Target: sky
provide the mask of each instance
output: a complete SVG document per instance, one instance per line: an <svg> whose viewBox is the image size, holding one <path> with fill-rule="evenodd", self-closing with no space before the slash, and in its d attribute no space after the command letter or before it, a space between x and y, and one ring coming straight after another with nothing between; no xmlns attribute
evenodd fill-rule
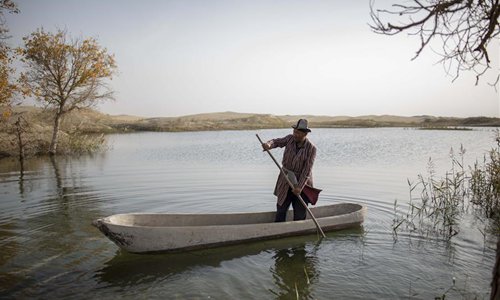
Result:
<svg viewBox="0 0 500 300"><path fill-rule="evenodd" d="M5 16L12 37L8 42L13 46L22 46L22 38L42 26L47 32L65 28L72 37L95 37L100 45L115 55L118 71L110 84L115 93L115 101L99 104L98 110L113 115L124 114L148 117L165 117L224 111L281 115L310 115L351 116L391 114L404 116L425 115L466 117L473 116L500 117L500 96L488 83L494 81L494 72L482 78L476 87L474 73L462 73L455 82L437 62L441 58L430 49L412 61L420 42L417 37L408 35L386 36L375 34L370 29L369 1L297 1L291 0L257 1L136 1L18 0L20 13ZM499 70L500 47L497 39L489 48L494 67ZM375 7L391 4L388 0L377 0Z"/></svg>

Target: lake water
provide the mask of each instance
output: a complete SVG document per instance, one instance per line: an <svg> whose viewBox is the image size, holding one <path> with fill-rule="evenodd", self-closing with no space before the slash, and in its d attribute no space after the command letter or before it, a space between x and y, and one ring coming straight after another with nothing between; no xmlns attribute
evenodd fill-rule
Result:
<svg viewBox="0 0 500 300"><path fill-rule="evenodd" d="M323 189L318 205L346 202L361 203L369 208L362 228L327 233L327 238L319 242L316 235L297 237L175 254L137 255L122 252L90 224L92 220L114 214L133 212L250 212L275 210L275 199L272 194L278 170L266 153L262 152L254 133L259 133L264 140L285 136L291 130L231 131L175 133L135 133L108 136L110 151L96 155L68 158L36 158L26 161L23 175L14 159L0 159L0 298L44 298L151 299L296 299L298 294L301 299L433 299L449 290L445 297L452 299L488 299L495 255L495 240L483 238L473 217L466 214L459 234L448 242L436 237L420 237L403 233L395 240L391 228L396 198L403 212L407 207L409 189L406 179L416 180L419 173L426 173L429 156L433 158L437 175L443 175L450 166L450 148L457 150L461 144L466 148L465 163L472 164L494 146L494 131L485 128L468 131L431 131L396 128L368 129L315 129L309 137L319 149L314 169L315 186ZM281 159L282 149L275 149L273 154Z"/></svg>

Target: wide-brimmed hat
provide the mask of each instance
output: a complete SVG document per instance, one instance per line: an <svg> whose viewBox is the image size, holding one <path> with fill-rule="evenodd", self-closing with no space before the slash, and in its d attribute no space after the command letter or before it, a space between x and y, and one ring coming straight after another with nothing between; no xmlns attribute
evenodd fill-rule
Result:
<svg viewBox="0 0 500 300"><path fill-rule="evenodd" d="M311 131L308 127L308 121L305 119L299 119L296 125L293 125L292 128L302 131L307 132L311 132Z"/></svg>

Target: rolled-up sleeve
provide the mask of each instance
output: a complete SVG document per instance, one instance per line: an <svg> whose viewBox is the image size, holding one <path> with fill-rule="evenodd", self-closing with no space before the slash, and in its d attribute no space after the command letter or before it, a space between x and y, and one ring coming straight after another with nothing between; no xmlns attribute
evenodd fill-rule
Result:
<svg viewBox="0 0 500 300"><path fill-rule="evenodd" d="M287 135L286 137L273 139L267 142L267 143L271 149L279 147L280 148L282 148L286 146L289 142L290 138L294 138L293 137L292 135Z"/></svg>

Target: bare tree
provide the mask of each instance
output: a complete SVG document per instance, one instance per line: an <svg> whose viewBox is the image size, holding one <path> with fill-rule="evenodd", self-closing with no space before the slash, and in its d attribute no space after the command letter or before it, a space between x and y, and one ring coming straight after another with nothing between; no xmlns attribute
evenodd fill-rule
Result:
<svg viewBox="0 0 500 300"><path fill-rule="evenodd" d="M487 48L489 43L499 36L500 32L499 18L500 14L499 0L414 0L399 4L393 4L391 9L375 9L373 0L370 4L370 13L372 21L371 28L376 33L387 35L393 35L405 32L411 35L417 35L420 39L420 45L413 59L417 58L426 47L430 47L434 40L438 40L442 46L440 51L435 50L442 58L438 61L444 64L447 74L454 74L454 80L458 77L461 71L473 71L476 75L476 85L479 83L479 78L492 68L490 56ZM493 85L498 84L500 70L496 69L496 80ZM381 18L389 18L390 22L384 22Z"/></svg>
<svg viewBox="0 0 500 300"><path fill-rule="evenodd" d="M426 47L430 47L436 38L441 44L441 51L437 52L441 57L440 61L444 66L447 73L454 73L454 82L462 71L473 71L476 75L476 85L479 83L479 78L492 68L488 46L490 42L498 41L500 30L499 18L500 14L500 0L413 0L398 4L393 4L391 9L375 9L373 0L370 1L370 13L372 21L371 28L376 33L387 35L394 35L405 32L411 35L417 35L420 39L420 45L413 59L417 58ZM493 272L491 299L500 299L500 235L497 242L496 261ZM500 69L496 69L496 81L492 85L496 88L500 78ZM383 22L382 17L389 18L391 22Z"/></svg>
<svg viewBox="0 0 500 300"><path fill-rule="evenodd" d="M116 67L114 57L106 52L106 48L101 48L95 39L91 38L85 39L79 38L68 41L66 31L60 30L53 34L40 29L23 39L25 46L18 49L22 61L26 64L27 70L21 74L20 79L24 91L33 96L46 107L54 110L54 121L53 132L49 151L51 155L56 154L60 122L65 115L73 110L92 106L102 100L112 99L113 92L106 83L106 79L112 79Z"/></svg>

